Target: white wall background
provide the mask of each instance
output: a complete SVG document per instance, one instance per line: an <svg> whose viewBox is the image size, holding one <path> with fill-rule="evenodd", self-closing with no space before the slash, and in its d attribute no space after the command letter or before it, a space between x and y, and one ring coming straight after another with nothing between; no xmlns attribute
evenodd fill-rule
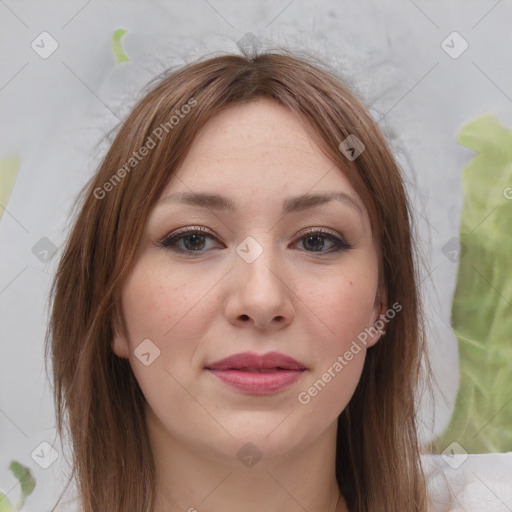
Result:
<svg viewBox="0 0 512 512"><path fill-rule="evenodd" d="M443 389L436 401L436 423L432 426L428 420L431 404L425 403L425 422L437 432L446 425L458 385L458 360L456 339L449 327L451 302L458 268L440 250L458 231L462 202L461 171L474 153L456 143L455 136L461 125L484 113L492 112L506 125L512 128L512 2L508 0L406 0L322 1L293 0L265 1L191 0L186 2L155 0L149 2L82 0L55 1L1 0L0 5L0 130L0 158L20 154L21 168L0 225L0 299L1 329L0 416L0 487L14 503L20 491L7 467L13 458L30 467L38 483L24 510L49 510L64 483L62 458L45 471L35 463L30 454L43 440L55 444L55 423L51 389L43 367L43 341L47 319L47 295L66 234L69 211L76 195L94 171L104 148L99 139L127 113L140 87L164 68L184 64L207 53L237 51L237 41L250 31L265 45L303 49L324 59L356 85L391 138L408 177L426 262L424 283L430 324L429 339L435 370ZM455 60L444 51L440 43L453 31L458 31L470 46ZM31 47L31 42L45 30L59 43L56 51L44 60ZM114 29L127 29L123 42L131 62L116 65L110 46ZM34 245L45 236L58 248L50 262L43 263L31 252ZM426 427L424 437L432 436Z"/></svg>

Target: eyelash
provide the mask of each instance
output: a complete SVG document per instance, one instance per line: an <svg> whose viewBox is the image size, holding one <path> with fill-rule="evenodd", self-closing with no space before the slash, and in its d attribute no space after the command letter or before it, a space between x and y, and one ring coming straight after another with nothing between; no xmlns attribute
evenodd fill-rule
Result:
<svg viewBox="0 0 512 512"><path fill-rule="evenodd" d="M188 236L195 235L205 235L219 242L216 236L207 229L200 226L192 228L183 228L165 237L161 241L157 242L157 246L165 249L184 254L203 254L206 250L197 250L197 251L178 248L177 243ZM332 242L335 246L327 251L306 251L312 254L323 254L349 250L353 248L351 244L347 242L340 236L331 231L324 228L316 228L302 233L302 235L296 242L303 240L309 236L320 236Z"/></svg>

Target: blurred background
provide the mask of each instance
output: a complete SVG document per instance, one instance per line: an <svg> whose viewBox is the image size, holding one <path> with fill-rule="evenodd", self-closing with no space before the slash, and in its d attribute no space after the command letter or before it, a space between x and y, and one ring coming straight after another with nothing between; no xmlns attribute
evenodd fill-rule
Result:
<svg viewBox="0 0 512 512"><path fill-rule="evenodd" d="M191 0L187 2L70 0L66 1L0 0L0 134L0 297L2 368L0 377L0 511L10 512L18 504L26 511L50 510L66 481L68 467L56 433L51 387L44 368L43 345L48 313L47 295L69 226L76 195L96 169L108 145L107 134L123 120L141 94L142 87L162 71L214 54L286 47L315 56L346 79L363 100L389 140L406 177L417 232L430 355L436 383L432 398L427 390L420 395L419 426L423 443L433 443L437 473L452 490L450 499L459 507L468 507L463 494L471 488L479 497L469 509L512 510L512 396L510 392L512 371L512 279L507 258L512 254L512 53L512 2L508 0L405 0L321 1L293 0L263 1Z"/></svg>

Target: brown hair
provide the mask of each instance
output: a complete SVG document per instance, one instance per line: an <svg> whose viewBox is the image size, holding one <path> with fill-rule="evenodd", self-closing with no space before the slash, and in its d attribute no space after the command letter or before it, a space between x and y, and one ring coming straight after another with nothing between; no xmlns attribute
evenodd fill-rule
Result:
<svg viewBox="0 0 512 512"><path fill-rule="evenodd" d="M97 172L82 190L78 214L68 238L51 290L52 308L46 341L46 358L51 353L58 432L60 436L70 430L73 459L73 475L77 480L81 507L84 512L151 512L153 507L154 469L144 418L144 398L127 360L116 357L111 348L114 331L124 329L120 307L120 290L134 262L145 223L154 205L204 124L225 108L264 97L276 101L299 116L313 129L324 152L343 170L366 204L380 256L380 285L388 304L399 303L403 308L386 327L387 334L367 352L361 379L349 404L338 418L336 478L352 512L397 511L427 511L426 489L420 458L416 427L415 391L425 342L418 290L418 276L412 244L410 209L399 169L376 123L335 72L310 57L282 50L252 56L226 55L200 60L164 76L137 104L122 124ZM365 149L353 162L338 149L341 142L353 133L364 143ZM149 145L149 138L156 143L142 159L133 155Z"/></svg>

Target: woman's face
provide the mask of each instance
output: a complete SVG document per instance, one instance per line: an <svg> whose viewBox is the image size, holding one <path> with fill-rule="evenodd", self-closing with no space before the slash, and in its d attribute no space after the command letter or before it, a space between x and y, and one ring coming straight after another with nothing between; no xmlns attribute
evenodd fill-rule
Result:
<svg viewBox="0 0 512 512"><path fill-rule="evenodd" d="M289 110L267 99L232 107L213 118L196 138L185 161L167 187L148 219L138 259L122 290L122 312L129 337L117 334L113 344L116 355L127 358L147 401L147 428L163 443L167 440L211 456L235 458L241 447L267 457L295 453L335 430L335 421L350 399L359 380L367 348L376 342L379 335L367 336L364 344L360 334L373 325L383 311L377 302L378 260L365 205L343 173L313 144L309 130Z"/></svg>

